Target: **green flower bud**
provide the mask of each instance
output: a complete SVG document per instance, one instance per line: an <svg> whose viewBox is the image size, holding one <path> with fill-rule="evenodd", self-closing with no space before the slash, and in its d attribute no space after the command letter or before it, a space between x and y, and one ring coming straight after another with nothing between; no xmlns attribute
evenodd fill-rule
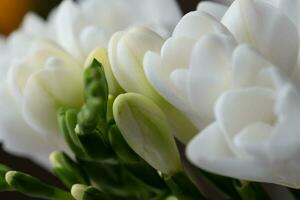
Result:
<svg viewBox="0 0 300 200"><path fill-rule="evenodd" d="M60 189L53 186L51 186L42 182L36 178L33 177L24 173L19 172L15 171L10 171L6 173L5 178L8 184L12 187L19 192L31 197L46 199L65 200L73 200L73 198L70 193L68 193Z"/></svg>
<svg viewBox="0 0 300 200"><path fill-rule="evenodd" d="M109 197L105 194L97 189L91 186L82 185L80 184L76 184L75 186L74 184L71 190L71 193L73 197L77 200L113 200L113 199ZM114 200L116 200L115 198Z"/></svg>
<svg viewBox="0 0 300 200"><path fill-rule="evenodd" d="M73 185L78 183L83 184L88 184L89 182L87 176L81 167L65 154L62 152L53 152L50 156L50 161L53 167L53 171L56 176L69 188Z"/></svg>
<svg viewBox="0 0 300 200"><path fill-rule="evenodd" d="M90 66L86 69L84 73L85 91L85 99L86 103L85 104L78 115L78 123L81 130L87 132L95 129L99 124L104 125L106 124L107 103L108 101L108 87L104 72L103 67L95 58Z"/></svg>
<svg viewBox="0 0 300 200"><path fill-rule="evenodd" d="M163 173L170 175L182 170L182 167L178 150L174 139L171 133L166 117L159 107L149 99L141 95L133 93L127 93L118 96L115 101L113 107L113 111L116 122L124 138L133 150L153 167Z"/></svg>
<svg viewBox="0 0 300 200"><path fill-rule="evenodd" d="M62 108L58 110L57 115L57 119L60 130L64 137L65 141L76 156L83 158L85 157L85 154L83 150L75 132L75 128L77 123L77 113L75 110L71 109L67 110L67 109Z"/></svg>
<svg viewBox="0 0 300 200"><path fill-rule="evenodd" d="M204 200L205 198L194 184L184 172L179 172L179 173L172 175L174 176L165 177L165 181L173 193L174 194L179 198L177 199L193 200L197 199L198 200Z"/></svg>
<svg viewBox="0 0 300 200"><path fill-rule="evenodd" d="M113 152L108 143L106 140L106 136L98 130L96 128L95 130L88 132L84 132L78 131L77 136L79 139L81 144L84 149L85 153L89 156L89 158L95 161L98 160L98 161L102 161L110 158L113 156Z"/></svg>

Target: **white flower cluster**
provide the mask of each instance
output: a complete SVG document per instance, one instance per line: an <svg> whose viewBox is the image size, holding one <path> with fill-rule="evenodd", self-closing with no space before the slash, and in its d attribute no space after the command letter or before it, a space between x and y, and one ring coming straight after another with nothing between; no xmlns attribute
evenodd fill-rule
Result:
<svg viewBox="0 0 300 200"><path fill-rule="evenodd" d="M1 112L0 123L0 138L4 143L4 148L13 153L32 158L49 168L48 157L53 150L66 150L66 146L58 128L56 120L56 113L58 108L63 106L76 108L80 108L83 102L83 86L82 77L84 61L89 53L96 48L106 48L111 35L115 32L134 26L145 26L156 31L164 37L168 36L180 18L181 14L177 5L173 0L166 0L162 2L158 0L93 0L73 2L72 0L65 0L50 15L47 21L31 13L26 16L21 27L7 38L1 40L0 49L0 108Z"/></svg>
<svg viewBox="0 0 300 200"><path fill-rule="evenodd" d="M89 53L96 48L107 48L107 55L112 74L107 75L110 89L113 77L124 91L142 94L153 100L164 113L159 112L159 117L165 113L174 136L187 146L187 156L193 164L210 172L245 180L274 183L296 188L300 188L300 99L300 70L299 54L300 16L300 0L235 0L231 5L229 1L223 4L210 2L200 3L196 11L187 14L180 19L180 12L174 0L87 0L76 3L64 1L50 16L46 23L34 15L28 15L22 27L1 44L0 84L0 138L4 141L6 149L19 154L32 156L39 161L46 163L47 156L53 149L64 149L63 140L59 134L56 118L57 108L65 106L79 109L83 102L83 89L82 76L84 61ZM126 129L131 125L121 122Z"/></svg>

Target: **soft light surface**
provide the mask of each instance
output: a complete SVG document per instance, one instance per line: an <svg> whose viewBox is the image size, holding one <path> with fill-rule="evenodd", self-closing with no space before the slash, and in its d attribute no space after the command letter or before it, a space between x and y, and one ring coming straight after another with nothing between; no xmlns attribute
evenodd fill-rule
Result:
<svg viewBox="0 0 300 200"><path fill-rule="evenodd" d="M66 150L63 139L59 133L56 118L57 109L62 106L74 108L80 108L83 102L83 90L82 75L84 62L90 51L96 48L106 48L111 35L116 31L122 30L135 25L142 25L157 31L163 36L167 36L171 31L180 18L181 14L177 5L173 0L156 1L150 0L86 0L76 3L70 0L64 0L61 5L50 14L49 18L46 22L33 14L29 14L25 17L22 27L5 39L1 40L0 51L1 51L0 76L1 85L0 92L0 109L2 113L0 120L0 139L5 143L4 148L13 153L24 156L31 157L48 168L48 154L54 150Z"/></svg>
<svg viewBox="0 0 300 200"><path fill-rule="evenodd" d="M190 160L199 167L214 173L247 180L275 183L297 188L300 187L299 167L300 139L299 141L300 103L298 62L299 44L299 30L298 25L299 1L245 0L235 0L228 9L223 5L212 3L201 3L198 7L199 11L189 13L182 18L175 29L171 38L166 41L161 50L160 54L153 52L148 52L145 57L144 64L147 77L151 83L162 96L186 114L193 123L198 127L199 133L188 145L187 154Z"/></svg>

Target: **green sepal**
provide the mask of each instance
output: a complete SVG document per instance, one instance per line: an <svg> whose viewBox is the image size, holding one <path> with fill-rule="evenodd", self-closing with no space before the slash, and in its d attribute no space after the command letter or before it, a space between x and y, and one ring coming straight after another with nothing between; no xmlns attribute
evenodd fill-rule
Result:
<svg viewBox="0 0 300 200"><path fill-rule="evenodd" d="M85 133L81 132L77 133L77 137L79 138L80 142L84 149L87 155L89 156L90 160L97 161L101 161L114 158L114 153L109 145L106 141L104 134L99 131L100 130L95 129L95 130L88 132Z"/></svg>
<svg viewBox="0 0 300 200"><path fill-rule="evenodd" d="M142 197L138 199L148 199L155 194L146 187L144 183L141 183L141 181L130 173L126 168L118 163L104 163L96 162L98 163L87 161L79 161L81 166L85 169L91 179L91 181L95 187L102 190L106 193L116 196L129 199L135 199L135 197Z"/></svg>
<svg viewBox="0 0 300 200"><path fill-rule="evenodd" d="M175 196L180 200L200 200L205 199L205 198L191 181L184 172L180 172L172 176L169 176L165 177L165 181L168 186Z"/></svg>
<svg viewBox="0 0 300 200"><path fill-rule="evenodd" d="M64 191L60 189L50 185L44 183L38 179L27 174L21 172L13 171L8 171L5 177L8 184L17 191L21 193L30 197L40 198L44 199L63 200L73 200L73 198L70 193Z"/></svg>
<svg viewBox="0 0 300 200"><path fill-rule="evenodd" d="M70 188L75 184L89 184L89 180L86 174L80 166L64 153L62 152L53 152L50 156L50 161L52 165L53 172L66 186L66 187Z"/></svg>
<svg viewBox="0 0 300 200"><path fill-rule="evenodd" d="M253 200L260 199L269 200L270 198L266 192L264 190L259 183L243 181L235 181L235 186L242 200Z"/></svg>
<svg viewBox="0 0 300 200"><path fill-rule="evenodd" d="M169 191L167 186L164 181L156 170L149 165L144 161L140 161L142 162L127 164L125 165L128 171L140 181L150 190L160 193L163 191Z"/></svg>
<svg viewBox="0 0 300 200"><path fill-rule="evenodd" d="M70 116L76 111L70 110L70 111L64 108L60 108L57 113L57 119L60 130L64 137L65 141L74 154L79 157L84 158L85 156L84 151L76 144L75 139L76 141L75 137L77 137L75 133L75 126L77 122ZM68 117L65 116L67 115Z"/></svg>

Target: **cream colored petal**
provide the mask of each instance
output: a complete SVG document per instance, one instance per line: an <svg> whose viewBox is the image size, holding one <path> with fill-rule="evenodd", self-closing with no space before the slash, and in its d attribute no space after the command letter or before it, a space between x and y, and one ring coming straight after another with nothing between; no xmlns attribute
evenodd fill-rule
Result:
<svg viewBox="0 0 300 200"><path fill-rule="evenodd" d="M246 87L253 86L256 84L256 80L260 73L264 68L267 68L272 66L272 64L268 61L254 48L248 45L243 44L243 45L238 46L234 51L232 58L233 62L233 86L236 87Z"/></svg>
<svg viewBox="0 0 300 200"><path fill-rule="evenodd" d="M236 0L231 6L221 21L231 32L240 43L247 43L252 45L256 48L269 60L275 65L279 67L288 74L292 71L297 61L299 44L299 34L297 28L288 18L288 17L270 4L266 2L257 0L256 1L250 0Z"/></svg>
<svg viewBox="0 0 300 200"><path fill-rule="evenodd" d="M198 39L202 37L204 35L208 33L213 33L215 32L220 33L229 34L228 30L216 19L210 15L202 11L195 11L187 14L183 17L177 25L173 33L174 38L175 37L189 37L194 39Z"/></svg>
<svg viewBox="0 0 300 200"><path fill-rule="evenodd" d="M221 20L228 8L229 7L223 4L213 2L209 1L203 1L199 3L197 7L197 10L200 10L205 12L211 15L217 19L217 20L221 21Z"/></svg>
<svg viewBox="0 0 300 200"><path fill-rule="evenodd" d="M156 93L150 85L147 80L144 73L143 65L143 61L144 55L148 50L150 51L159 52L162 44L162 38L155 33L145 28L134 28L126 32L119 32L114 35L111 39L109 45L109 58L114 76L121 86L123 88L128 92L135 92L143 94L147 96L156 96Z"/></svg>
<svg viewBox="0 0 300 200"><path fill-rule="evenodd" d="M23 111L23 115L27 123L38 132L49 134L59 134L59 132L56 117L57 110L62 106L74 108L80 108L83 102L83 85L82 74L75 70L73 71L60 65L58 61L53 60L49 62L45 69L39 71L30 76L24 90Z"/></svg>
<svg viewBox="0 0 300 200"><path fill-rule="evenodd" d="M271 150L270 154L274 160L283 160L294 159L298 157L300 150L299 126L300 120L300 95L298 91L292 85L286 84L288 85L283 86L278 95L278 100L276 106L276 112L278 119L274 132L271 143Z"/></svg>
<svg viewBox="0 0 300 200"><path fill-rule="evenodd" d="M259 122L252 124L243 129L243 130L234 137L234 145L247 156L251 156L256 158L257 159L268 159L268 150L269 139L270 139L273 132L273 128L270 124Z"/></svg>
<svg viewBox="0 0 300 200"><path fill-rule="evenodd" d="M261 122L269 124L273 124L276 120L276 117L274 109L275 103L275 96L274 91L269 89L263 88L257 88L247 88L245 89L228 91L221 96L216 104L215 111L216 118L225 135L225 136L233 151L239 154L239 152L233 143L233 138L241 131L245 128L252 124L257 122Z"/></svg>
<svg viewBox="0 0 300 200"><path fill-rule="evenodd" d="M201 118L197 127L203 127L214 120L214 106L217 99L225 90L227 90L231 83L231 69L232 65L231 60L232 53L235 47L235 42L232 38L225 35L209 34L203 37L194 47L188 74L187 87L188 99L191 105L191 108L197 112Z"/></svg>
<svg viewBox="0 0 300 200"><path fill-rule="evenodd" d="M197 166L201 168L210 172L222 175L236 178L244 180L267 181L269 173L269 168L263 162L259 162L251 158L247 157L241 158L235 157L234 153L230 149L222 132L217 123L213 123L196 136L189 144L187 148L187 155L190 161Z"/></svg>

